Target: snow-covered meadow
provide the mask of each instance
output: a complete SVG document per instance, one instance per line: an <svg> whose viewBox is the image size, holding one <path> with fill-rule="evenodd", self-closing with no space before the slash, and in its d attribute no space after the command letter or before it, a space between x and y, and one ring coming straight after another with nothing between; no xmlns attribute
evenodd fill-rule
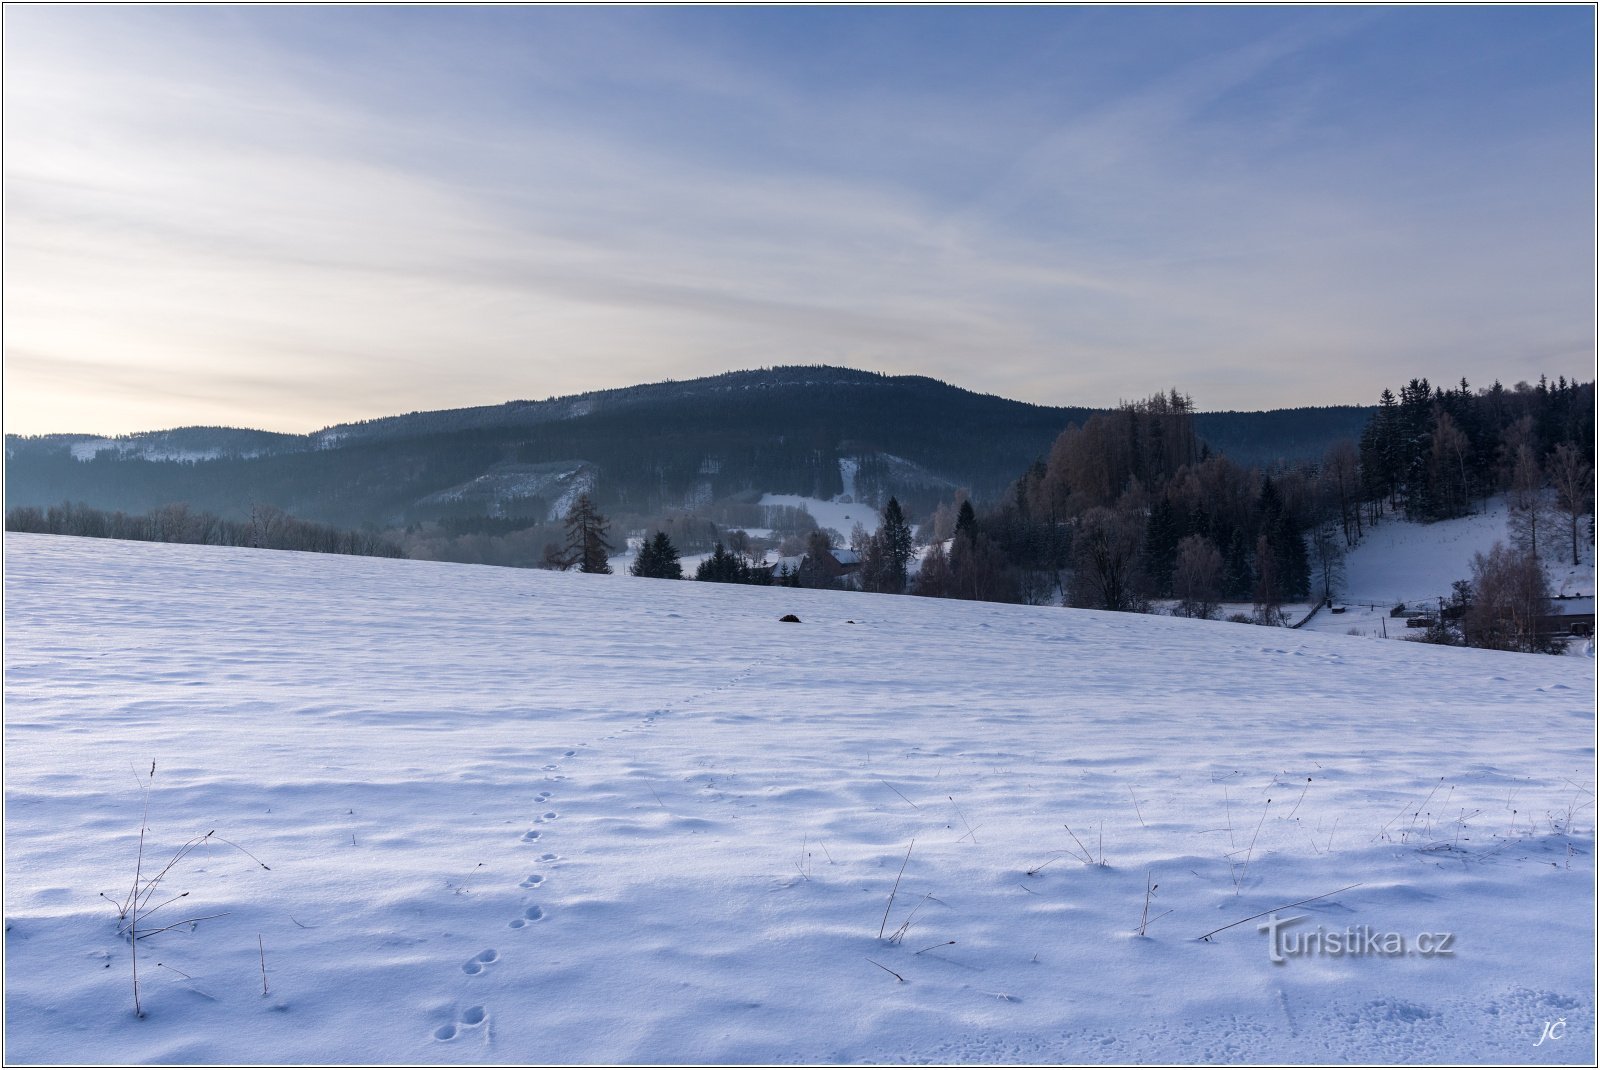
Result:
<svg viewBox="0 0 1600 1070"><path fill-rule="evenodd" d="M1592 1062L1594 1055L1594 663L1144 616L315 555L5 535L5 1056L7 1063L284 1062ZM127 895L138 854L143 784L149 784L146 868L211 829L271 868L214 839L163 878L162 895L190 892L141 927L222 914L139 941L142 1020L133 1016L131 953L109 901ZM1277 914L1304 949L1311 934L1434 935L1428 954L1271 954L1270 937L1244 918L1321 895Z"/></svg>

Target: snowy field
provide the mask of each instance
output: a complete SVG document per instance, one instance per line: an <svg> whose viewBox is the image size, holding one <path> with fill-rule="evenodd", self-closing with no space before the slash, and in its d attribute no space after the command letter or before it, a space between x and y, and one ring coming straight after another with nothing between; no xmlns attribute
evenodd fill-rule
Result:
<svg viewBox="0 0 1600 1070"><path fill-rule="evenodd" d="M1594 1062L1594 663L1131 615L261 551L5 535L5 1059L7 1063L1176 1062ZM143 1020L133 1015L130 950L111 903L128 895L139 850L141 784L149 784L145 876L194 836L216 834L166 874L143 929L219 914L138 941ZM1203 935L1277 907L1281 964L1256 919ZM1355 930L1364 953L1334 955L1329 942Z"/></svg>

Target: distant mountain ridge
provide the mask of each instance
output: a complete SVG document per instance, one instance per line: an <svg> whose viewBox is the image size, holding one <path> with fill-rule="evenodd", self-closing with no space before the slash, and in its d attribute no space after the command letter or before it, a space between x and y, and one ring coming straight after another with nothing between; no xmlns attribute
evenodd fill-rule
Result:
<svg viewBox="0 0 1600 1070"><path fill-rule="evenodd" d="M843 492L839 461L852 460L861 497L928 504L966 486L980 499L998 495L1072 423L1081 423L1096 409L1037 405L969 391L923 376L893 376L829 366L785 366L486 406L416 412L332 426L303 436L234 428L185 427L109 438L90 435L7 436L7 506L80 501L99 508L143 511L175 500L235 518L263 501L309 519L348 526L384 527L455 516L478 515L547 519L579 490L590 492L611 512L643 515L768 492L831 498ZM1212 447L1248 464L1317 457L1335 438L1358 435L1371 409L1344 406L1249 413L1198 413L1196 430Z"/></svg>

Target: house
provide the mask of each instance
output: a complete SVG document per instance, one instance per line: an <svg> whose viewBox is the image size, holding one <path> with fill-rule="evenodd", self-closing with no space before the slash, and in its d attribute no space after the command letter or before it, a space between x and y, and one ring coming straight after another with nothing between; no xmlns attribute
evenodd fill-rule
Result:
<svg viewBox="0 0 1600 1070"><path fill-rule="evenodd" d="M851 549L832 548L813 565L809 554L805 560L805 564L815 568L818 574L830 581L844 577L859 571L861 564L860 555Z"/></svg>
<svg viewBox="0 0 1600 1070"><path fill-rule="evenodd" d="M806 577L802 582L808 585L830 585L859 571L861 565L859 553L846 549L831 549L813 563L812 555L778 557L774 559L770 558L751 568L763 571L775 581L782 575Z"/></svg>

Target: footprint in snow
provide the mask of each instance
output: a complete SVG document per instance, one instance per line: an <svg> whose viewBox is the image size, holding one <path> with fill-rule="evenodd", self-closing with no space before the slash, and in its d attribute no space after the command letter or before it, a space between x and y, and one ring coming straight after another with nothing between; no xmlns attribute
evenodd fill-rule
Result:
<svg viewBox="0 0 1600 1070"><path fill-rule="evenodd" d="M541 838L541 833L536 830L529 830L523 834L521 838L523 842L533 842Z"/></svg>
<svg viewBox="0 0 1600 1070"><path fill-rule="evenodd" d="M497 951L491 948L480 952L462 965L463 972L469 975L477 975L489 966L497 961L499 957Z"/></svg>
<svg viewBox="0 0 1600 1070"><path fill-rule="evenodd" d="M540 856L540 860L546 862L553 862L558 860L560 856L554 853L545 853Z"/></svg>
<svg viewBox="0 0 1600 1070"><path fill-rule="evenodd" d="M447 1024L439 1026L433 1033L434 1038L439 1041L446 1042L456 1039L460 1032L462 1027L470 1028L483 1024L487 1019L487 1012L483 1006L472 1006L463 1011L458 1023Z"/></svg>
<svg viewBox="0 0 1600 1070"><path fill-rule="evenodd" d="M555 811L549 811L544 813L535 819L535 823L541 823L554 820L559 816Z"/></svg>
<svg viewBox="0 0 1600 1070"><path fill-rule="evenodd" d="M542 920L545 916L542 908L535 906L530 906L524 912L522 917L514 919L509 923L509 928L520 929L532 922Z"/></svg>
<svg viewBox="0 0 1600 1070"><path fill-rule="evenodd" d="M538 886L543 883L544 877L539 874L530 874L525 880L519 883L519 887L524 888L533 888Z"/></svg>

